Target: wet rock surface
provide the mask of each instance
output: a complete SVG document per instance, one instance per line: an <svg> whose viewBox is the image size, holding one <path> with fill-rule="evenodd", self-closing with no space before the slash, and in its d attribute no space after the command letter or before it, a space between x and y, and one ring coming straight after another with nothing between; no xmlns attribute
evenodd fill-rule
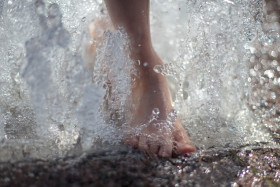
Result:
<svg viewBox="0 0 280 187"><path fill-rule="evenodd" d="M125 148L125 149L113 151L104 151L97 153L88 154L78 158L67 158L54 161L32 160L13 163L2 163L0 166L0 186L99 186L232 186L280 186L280 149L274 149L233 150L221 151L210 151L188 156L169 159L154 158L148 155L142 154L136 151Z"/></svg>

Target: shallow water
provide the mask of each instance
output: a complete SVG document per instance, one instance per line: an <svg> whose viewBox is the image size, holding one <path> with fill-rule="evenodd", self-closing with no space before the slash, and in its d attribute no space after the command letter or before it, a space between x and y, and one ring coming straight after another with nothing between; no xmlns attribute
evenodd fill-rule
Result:
<svg viewBox="0 0 280 187"><path fill-rule="evenodd" d="M5 0L0 3L0 56L2 56L0 66L0 157L1 161L14 160L26 158L53 158L80 154L90 149L120 143L123 133L125 106L128 101L131 82L128 74L135 72L127 53L127 42L123 31L106 31L98 48L92 55L88 54L88 49L91 39L88 27L92 20L103 19L109 22L106 10L101 1L75 1L54 0L46 2L42 0ZM191 1L151 1L151 23L154 46L167 65L155 67L156 72L164 74L168 77L178 113L196 146L201 150L214 149L225 149L243 147L278 147L275 138L275 132L279 127L279 83L279 23L263 9L264 2L259 0L249 1L217 1L195 0ZM116 97L104 100L107 90L102 87L106 82L107 76L111 77L113 87Z"/></svg>

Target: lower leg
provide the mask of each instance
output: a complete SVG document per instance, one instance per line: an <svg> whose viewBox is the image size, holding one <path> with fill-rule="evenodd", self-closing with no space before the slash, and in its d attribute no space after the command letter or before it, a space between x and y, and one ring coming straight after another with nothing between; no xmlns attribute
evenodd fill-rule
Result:
<svg viewBox="0 0 280 187"><path fill-rule="evenodd" d="M112 22L115 28L123 27L127 33L130 39L131 44L131 48L135 53L141 50L144 46L148 47L149 45L151 48L151 41L149 21L149 0L113 0L115 1L109 0L105 0Z"/></svg>

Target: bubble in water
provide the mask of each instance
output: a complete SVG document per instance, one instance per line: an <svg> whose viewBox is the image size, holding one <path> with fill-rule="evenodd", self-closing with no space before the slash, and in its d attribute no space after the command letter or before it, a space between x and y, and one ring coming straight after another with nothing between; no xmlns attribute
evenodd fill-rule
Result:
<svg viewBox="0 0 280 187"><path fill-rule="evenodd" d="M159 118L160 110L158 108L154 108L152 111L152 113L150 119L148 123L151 123L157 121Z"/></svg>
<svg viewBox="0 0 280 187"><path fill-rule="evenodd" d="M266 70L264 73L265 76L266 74L268 78L273 78L274 76L274 71L272 70Z"/></svg>
<svg viewBox="0 0 280 187"><path fill-rule="evenodd" d="M152 112L153 115L159 115L160 114L160 110L158 108L154 108Z"/></svg>
<svg viewBox="0 0 280 187"><path fill-rule="evenodd" d="M167 118L167 120L166 120L169 125L174 125L174 124L177 119L177 114L176 110L172 110L172 111L168 113Z"/></svg>
<svg viewBox="0 0 280 187"><path fill-rule="evenodd" d="M161 65L155 65L153 69L156 73L162 73L162 70Z"/></svg>

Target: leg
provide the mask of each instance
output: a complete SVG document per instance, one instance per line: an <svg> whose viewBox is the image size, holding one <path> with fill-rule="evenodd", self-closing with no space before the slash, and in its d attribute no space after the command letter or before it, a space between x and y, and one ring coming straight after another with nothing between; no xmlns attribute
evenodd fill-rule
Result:
<svg viewBox="0 0 280 187"><path fill-rule="evenodd" d="M154 50L152 45L150 32L149 19L149 0L105 0L110 16L115 27L123 27L127 33L130 41L130 53L132 59L136 61L140 60L140 65L136 65L137 70L140 72L140 78L137 79L135 85L132 89L132 95L134 107L132 109L132 117L130 123L131 128L135 128L141 124L145 123L147 125L141 131L141 135L130 135L126 140L127 143L140 149L141 151L164 157L171 157L173 152L179 154L183 154L195 151L195 148L189 139L188 136L179 119L175 120L171 128L159 127L158 123L166 120L169 112L172 111L172 100L167 81L164 76L153 71L154 65L164 64ZM155 108L159 109L159 114L157 120L149 123L150 116Z"/></svg>

